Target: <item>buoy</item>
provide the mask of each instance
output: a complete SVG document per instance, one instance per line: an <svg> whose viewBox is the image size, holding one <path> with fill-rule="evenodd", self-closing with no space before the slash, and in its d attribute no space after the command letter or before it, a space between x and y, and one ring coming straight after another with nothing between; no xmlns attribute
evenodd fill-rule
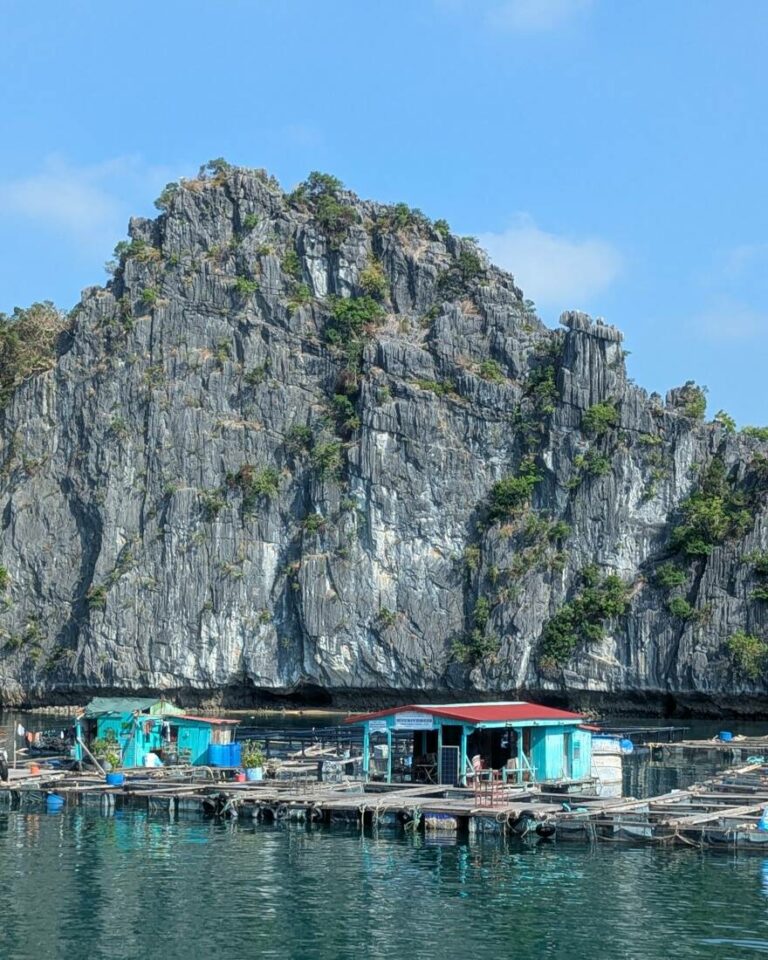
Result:
<svg viewBox="0 0 768 960"><path fill-rule="evenodd" d="M46 797L46 807L49 812L55 812L59 811L63 808L65 800L62 796L54 794L48 794Z"/></svg>
<svg viewBox="0 0 768 960"><path fill-rule="evenodd" d="M40 768L38 764L32 763L29 767L29 773L32 775L36 775L40 773Z"/></svg>
<svg viewBox="0 0 768 960"><path fill-rule="evenodd" d="M622 738L620 741L620 747L622 754L629 754L633 753L634 749L634 745L630 738Z"/></svg>
<svg viewBox="0 0 768 960"><path fill-rule="evenodd" d="M768 805L763 810L763 812L758 823L758 830L764 832L768 832Z"/></svg>

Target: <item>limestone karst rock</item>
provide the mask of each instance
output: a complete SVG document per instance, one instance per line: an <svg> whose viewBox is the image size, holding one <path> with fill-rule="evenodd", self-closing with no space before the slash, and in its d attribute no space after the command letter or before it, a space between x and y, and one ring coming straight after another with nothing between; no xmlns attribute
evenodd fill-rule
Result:
<svg viewBox="0 0 768 960"><path fill-rule="evenodd" d="M81 701L93 691L165 690L187 702L249 703L265 695L303 694L344 703L390 697L499 696L517 692L584 705L753 709L765 700L761 645L768 641L768 602L760 598L759 554L768 549L766 441L702 420L698 390L690 384L661 401L627 380L620 332L580 313L564 314L560 330L545 328L510 276L491 265L473 244L409 209L361 201L330 178L316 177L290 196L263 172L218 166L207 175L165 191L157 220L134 219L111 283L85 291L54 364L14 385L0 415L3 577L0 622L0 704Z"/></svg>

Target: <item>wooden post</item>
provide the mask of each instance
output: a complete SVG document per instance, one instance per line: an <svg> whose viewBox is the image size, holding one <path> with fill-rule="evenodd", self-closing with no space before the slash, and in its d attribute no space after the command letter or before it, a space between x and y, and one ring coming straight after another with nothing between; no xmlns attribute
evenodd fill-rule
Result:
<svg viewBox="0 0 768 960"><path fill-rule="evenodd" d="M460 761L460 782L462 786L467 787L467 778L466 774L467 768L467 758L466 754L467 750L467 730L466 726L462 725L461 732Z"/></svg>
<svg viewBox="0 0 768 960"><path fill-rule="evenodd" d="M522 728L516 729L517 739L517 781L520 785L523 781L523 760L524 756L523 745L523 732Z"/></svg>
<svg viewBox="0 0 768 960"><path fill-rule="evenodd" d="M437 734L437 784L442 784L442 757L443 735L442 722L439 721L439 724Z"/></svg>
<svg viewBox="0 0 768 960"><path fill-rule="evenodd" d="M80 722L80 718L76 718L74 725L75 736L74 755L74 759L78 764L82 764L83 758L83 753L81 748L79 742L83 735L83 734Z"/></svg>
<svg viewBox="0 0 768 960"><path fill-rule="evenodd" d="M387 732L387 782L388 784L392 782L392 730L388 725Z"/></svg>
<svg viewBox="0 0 768 960"><path fill-rule="evenodd" d="M363 775L366 782L369 778L370 760L370 736L367 722L366 724L365 722L363 730Z"/></svg>
<svg viewBox="0 0 768 960"><path fill-rule="evenodd" d="M82 748L95 765L98 770L102 770L101 762L97 760L87 747L82 739L78 738L78 742Z"/></svg>

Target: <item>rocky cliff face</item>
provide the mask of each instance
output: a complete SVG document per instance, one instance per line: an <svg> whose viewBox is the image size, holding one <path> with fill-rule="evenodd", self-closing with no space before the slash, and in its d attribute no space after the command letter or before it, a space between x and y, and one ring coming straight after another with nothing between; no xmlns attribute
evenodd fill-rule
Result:
<svg viewBox="0 0 768 960"><path fill-rule="evenodd" d="M0 703L81 701L95 691L165 690L187 702L248 703L272 694L355 700L523 696L637 709L751 709L768 703L762 671L768 623L763 552L768 548L766 441L701 419L701 396L690 384L660 400L627 380L619 331L581 314L565 314L560 331L544 328L510 276L491 266L473 245L408 209L361 202L329 178L315 177L290 197L266 174L216 165L207 175L165 191L158 220L133 220L111 283L85 291L55 365L24 380L11 394L2 413L2 530Z"/></svg>

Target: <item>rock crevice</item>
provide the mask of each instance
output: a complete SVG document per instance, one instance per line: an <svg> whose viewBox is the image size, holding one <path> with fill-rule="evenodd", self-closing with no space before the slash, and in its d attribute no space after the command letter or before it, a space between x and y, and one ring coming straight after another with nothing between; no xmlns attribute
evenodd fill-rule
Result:
<svg viewBox="0 0 768 960"><path fill-rule="evenodd" d="M738 630L768 645L768 603L755 597L749 556L768 550L766 443L703 420L690 383L661 401L627 379L620 331L577 312L563 314L561 330L546 329L511 277L489 264L480 250L414 211L365 202L327 182L287 196L262 172L225 168L171 190L157 220L134 219L111 283L85 291L63 351L51 370L30 377L14 390L0 416L3 592L0 616L0 704L78 701L94 692L165 691L187 703L245 704L278 697L312 697L340 703L520 694L578 706L653 710L767 710L760 646L755 669L729 642ZM626 608L554 663L542 655L542 632L593 568L626 584ZM674 534L714 457L746 513L698 554L682 550ZM507 513L491 512L496 484L535 471L530 490L515 487ZM679 564L685 582L669 591L656 582L663 562Z"/></svg>

